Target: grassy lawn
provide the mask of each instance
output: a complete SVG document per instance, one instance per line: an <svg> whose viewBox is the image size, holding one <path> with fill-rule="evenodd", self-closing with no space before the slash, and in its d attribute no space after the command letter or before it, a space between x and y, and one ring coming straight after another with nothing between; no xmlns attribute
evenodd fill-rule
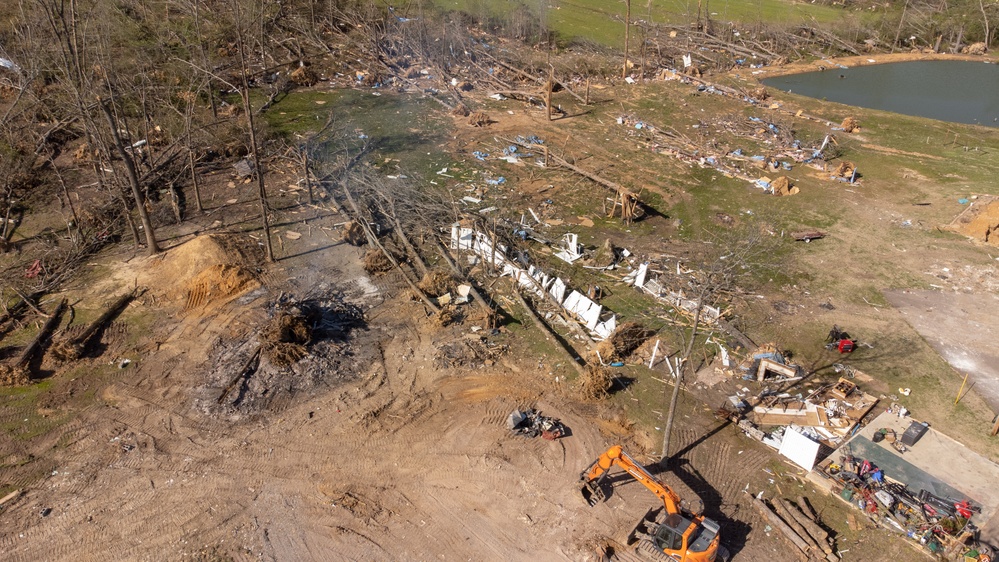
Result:
<svg viewBox="0 0 999 562"><path fill-rule="evenodd" d="M444 9L465 11L480 17L487 15L509 19L512 13L519 11L521 6L525 6L535 14L544 9L549 26L564 39L582 38L610 47L623 47L623 22L625 15L624 1L588 0L530 0L521 4L504 0L435 0L435 4ZM830 23L842 17L843 11L834 7L783 0L760 0L749 2L730 0L715 0L714 2L706 1L700 6L703 14L718 22L734 22L738 24L811 22ZM638 1L632 3L632 20L650 20L655 23L685 24L697 18L698 2L673 0L669 2L652 2L651 18L647 3ZM637 41L637 30L631 41Z"/></svg>

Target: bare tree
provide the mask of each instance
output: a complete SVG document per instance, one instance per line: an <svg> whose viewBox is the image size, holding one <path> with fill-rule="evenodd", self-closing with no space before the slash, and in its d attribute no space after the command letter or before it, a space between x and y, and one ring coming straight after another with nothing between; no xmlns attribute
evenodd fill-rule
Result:
<svg viewBox="0 0 999 562"><path fill-rule="evenodd" d="M674 383L669 402L669 411L664 429L660 463L665 469L669 462L672 430L675 418L680 388L684 385L685 376L694 372L690 359L698 340L698 332L704 320L705 307L714 305L719 298L736 292L743 281L751 275L770 268L774 246L779 242L766 225L754 222L743 229L730 232L731 236L715 242L714 246L725 251L711 262L687 275L678 276L677 285L685 285L688 297L694 304L692 312L693 316L689 333L681 331L682 352L675 373Z"/></svg>

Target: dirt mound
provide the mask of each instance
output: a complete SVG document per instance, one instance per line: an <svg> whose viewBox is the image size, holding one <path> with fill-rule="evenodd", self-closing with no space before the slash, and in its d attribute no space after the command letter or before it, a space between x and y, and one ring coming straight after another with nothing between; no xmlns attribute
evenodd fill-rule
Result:
<svg viewBox="0 0 999 562"><path fill-rule="evenodd" d="M376 274L388 272L394 268L393 264L381 250L371 249L365 253L363 260L363 269L370 274Z"/></svg>
<svg viewBox="0 0 999 562"><path fill-rule="evenodd" d="M367 242L367 238L363 228L360 224L355 221L351 221L344 225L343 240L354 246L362 246Z"/></svg>
<svg viewBox="0 0 999 562"><path fill-rule="evenodd" d="M953 221L949 228L978 242L999 246L999 199L990 198L990 199L976 201Z"/></svg>
<svg viewBox="0 0 999 562"><path fill-rule="evenodd" d="M860 131L860 125L858 121L853 117L847 117L842 121L841 127L845 133L854 133Z"/></svg>
<svg viewBox="0 0 999 562"><path fill-rule="evenodd" d="M245 291L259 284L249 270L237 265L222 265L216 264L206 268L188 282L184 310L202 309L214 304L220 304L228 301Z"/></svg>

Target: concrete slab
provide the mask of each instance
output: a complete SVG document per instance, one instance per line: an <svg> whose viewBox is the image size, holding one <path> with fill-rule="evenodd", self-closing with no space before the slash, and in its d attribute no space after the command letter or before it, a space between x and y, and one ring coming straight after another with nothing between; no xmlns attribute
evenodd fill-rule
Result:
<svg viewBox="0 0 999 562"><path fill-rule="evenodd" d="M939 495L966 497L982 506L982 512L971 519L982 529L982 539L993 544L999 541L999 490L995 487L999 479L999 465L974 452L955 440L930 428L922 438L904 454L899 454L885 440L878 443L872 442L873 435L881 428L893 429L900 438L913 420L908 417L902 418L886 412L880 415L831 456L838 463L845 452L850 451L858 458L868 458L884 470L887 477L905 482L915 494L921 486Z"/></svg>
<svg viewBox="0 0 999 562"><path fill-rule="evenodd" d="M988 293L965 293L923 290L906 290L902 291L885 291L885 296L915 330L959 373L968 375L974 386L974 391L981 395L994 411L999 412L999 344L999 295Z"/></svg>

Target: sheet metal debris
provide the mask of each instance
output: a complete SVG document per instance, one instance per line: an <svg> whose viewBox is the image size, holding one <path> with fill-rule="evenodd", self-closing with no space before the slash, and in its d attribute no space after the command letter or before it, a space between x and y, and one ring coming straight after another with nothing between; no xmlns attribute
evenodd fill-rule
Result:
<svg viewBox="0 0 999 562"><path fill-rule="evenodd" d="M559 419L542 415L536 409L528 409L522 410L514 410L507 418L507 428L516 434L532 437L540 436L547 440L554 440L566 436L568 430Z"/></svg>

